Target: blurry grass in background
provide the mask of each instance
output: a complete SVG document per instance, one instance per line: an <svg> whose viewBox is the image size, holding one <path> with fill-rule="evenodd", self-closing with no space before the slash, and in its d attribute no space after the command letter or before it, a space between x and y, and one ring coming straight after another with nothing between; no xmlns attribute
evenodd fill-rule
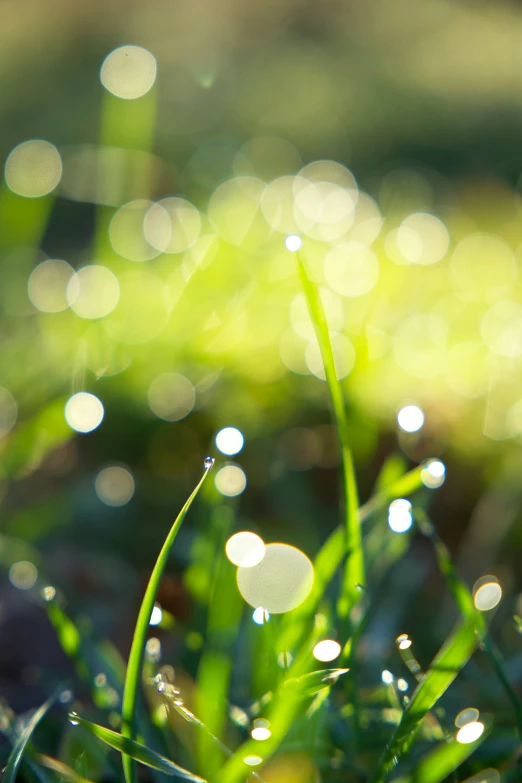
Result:
<svg viewBox="0 0 522 783"><path fill-rule="evenodd" d="M142 47L126 46L109 53L100 71L104 88L98 138L81 144L23 140L7 156L0 206L3 337L0 403L4 512L1 558L13 587L36 599L40 587L62 647L76 665L78 679L59 690L58 702L115 730L90 730L129 756L169 775L169 758L219 783L244 779L251 769L267 781L362 780L441 781L476 749L462 775L490 768L486 782L500 779L492 767L515 776L519 703L511 685L520 659L515 625L516 551L500 553L518 513L521 416L522 298L517 276L522 235L519 197L507 185L490 190L455 188L428 171L405 167L385 177L369 196L344 164L321 159L306 163L290 141L271 134L224 144L226 167L211 143L193 155L181 179L156 140L156 59ZM439 700L481 641L484 626L477 609L495 609L502 593L496 576L476 586L475 601L462 585L453 593L462 616L450 632L456 611L439 603L442 580L433 577L422 538L411 538L434 489L444 482L443 453L472 465L486 456L486 480L493 477L469 529L461 563L469 585L494 566L507 593L494 621L508 651L508 661L479 652L439 705ZM175 573L159 587L151 622L160 629L145 643L145 697L136 709L137 747L117 738L125 666L108 636L126 649L139 584L129 565L146 575L170 514L198 472L214 435L234 426L216 445L227 460L217 463L191 527L178 536ZM231 534L244 528L301 547L315 560L309 596L284 617L255 602L247 613L224 549ZM59 759L44 759L28 744L26 775L48 780L44 767L71 781L120 775L115 759L81 729L67 728L57 710L49 741ZM49 692L63 674L30 665L19 671L24 684ZM16 747L30 740L5 704L1 730ZM379 462L384 464L371 499L358 510L350 449L363 473L362 496L369 497ZM336 529L335 469L343 465L346 524ZM453 718L470 704L480 712L462 725L456 739ZM64 593L96 623L69 618ZM342 447L329 420L325 377L329 384ZM338 659L343 669L313 673L317 662ZM311 655L319 642L329 641L335 659ZM307 270L304 291L293 251L298 248ZM408 654L413 639L425 666ZM359 523L366 522L363 564ZM442 568L449 587L456 586L451 572ZM64 229L70 216L79 232ZM395 775L390 765L406 755ZM216 178L204 179L218 161Z"/></svg>

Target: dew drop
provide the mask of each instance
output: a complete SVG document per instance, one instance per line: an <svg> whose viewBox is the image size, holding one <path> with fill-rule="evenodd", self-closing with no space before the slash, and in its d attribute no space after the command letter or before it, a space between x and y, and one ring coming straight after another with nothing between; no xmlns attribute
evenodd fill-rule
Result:
<svg viewBox="0 0 522 783"><path fill-rule="evenodd" d="M214 463L215 463L215 459L209 456L205 458L204 463L204 470L208 470L213 467Z"/></svg>
<svg viewBox="0 0 522 783"><path fill-rule="evenodd" d="M73 712L69 713L69 720L72 726L77 726L79 723L79 717L76 712Z"/></svg>
<svg viewBox="0 0 522 783"><path fill-rule="evenodd" d="M56 589L52 586L45 586L41 591L41 595L44 601L49 602L55 598L56 594Z"/></svg>

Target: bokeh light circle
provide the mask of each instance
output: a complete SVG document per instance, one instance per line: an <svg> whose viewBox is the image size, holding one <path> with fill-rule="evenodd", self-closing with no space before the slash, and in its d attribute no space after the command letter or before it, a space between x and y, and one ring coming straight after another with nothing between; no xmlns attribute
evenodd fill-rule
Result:
<svg viewBox="0 0 522 783"><path fill-rule="evenodd" d="M244 437L240 430L234 427L225 427L217 433L215 440L217 448L225 455L230 456L237 454L242 450L244 443Z"/></svg>
<svg viewBox="0 0 522 783"><path fill-rule="evenodd" d="M9 579L12 585L18 589L23 590L30 590L36 583L38 576L38 571L35 565L30 561L19 561L12 564L9 569Z"/></svg>
<svg viewBox="0 0 522 783"><path fill-rule="evenodd" d="M258 565L250 568L239 568L237 574L237 581L239 590L245 601L255 608L262 607L270 613L278 614L292 610L301 604L309 594L313 586L314 576L313 565L307 556L297 548L281 543L274 543L266 546L264 558Z"/></svg>
<svg viewBox="0 0 522 783"><path fill-rule="evenodd" d="M473 721L465 725L457 732L456 741L462 744L469 744L474 742L482 736L485 728L484 724L478 721Z"/></svg>
<svg viewBox="0 0 522 783"><path fill-rule="evenodd" d="M258 565L262 560L265 554L265 544L261 537L249 531L241 531L231 536L228 540L225 547L226 554L231 563L239 567L249 568Z"/></svg>
<svg viewBox="0 0 522 783"><path fill-rule="evenodd" d="M327 253L324 262L324 273L327 283L336 293L346 297L358 297L368 293L375 287L379 278L379 263L376 256L368 246L359 242L350 241L338 244Z"/></svg>
<svg viewBox="0 0 522 783"><path fill-rule="evenodd" d="M134 494L135 488L135 483L131 472L125 467L118 465L104 467L95 478L95 489L96 493L102 502L108 506L117 507L124 506L130 501Z"/></svg>
<svg viewBox="0 0 522 783"><path fill-rule="evenodd" d="M28 295L33 305L42 312L49 313L57 313L66 309L69 305L67 298L67 287L75 271L65 260L46 260L39 264L31 273L28 283Z"/></svg>
<svg viewBox="0 0 522 783"><path fill-rule="evenodd" d="M196 398L194 386L186 377L178 373L169 372L159 376L150 384L148 392L148 402L151 409L158 417L170 422L182 420L192 411Z"/></svg>
<svg viewBox="0 0 522 783"><path fill-rule="evenodd" d="M139 98L148 93L153 86L157 75L157 65L156 58L147 50L142 47L133 45L125 45L115 49L108 54L103 63L100 70L100 79L103 86L116 97L128 100Z"/></svg>
<svg viewBox="0 0 522 783"><path fill-rule="evenodd" d="M238 465L226 465L217 472L214 479L216 487L221 494L228 497L234 497L240 495L245 489L247 485L247 480L245 472Z"/></svg>
<svg viewBox="0 0 522 783"><path fill-rule="evenodd" d="M114 251L124 258L137 262L144 262L154 258L161 252L153 244L148 241L144 231L144 221L153 205L150 201L143 199L137 199L126 204L116 211L111 220L109 227L109 238Z"/></svg>
<svg viewBox="0 0 522 783"><path fill-rule="evenodd" d="M10 190L19 195L29 198L36 198L44 196L54 190L60 181L63 169L60 154L54 145L44 140L30 140L20 144L12 150L7 159L5 166L5 180Z"/></svg>
<svg viewBox="0 0 522 783"><path fill-rule="evenodd" d="M475 708L465 708L458 713L455 719L454 723L457 728L461 728L467 724L473 722L477 721L479 717L479 710Z"/></svg>
<svg viewBox="0 0 522 783"><path fill-rule="evenodd" d="M69 426L76 431L82 433L87 433L92 431L100 425L104 417L104 408L102 402L93 394L85 392L80 392L70 397L65 406L65 417Z"/></svg>
<svg viewBox="0 0 522 783"><path fill-rule="evenodd" d="M325 662L330 662L336 659L341 654L341 645L336 640L326 639L319 642L314 646L313 655L318 661Z"/></svg>
<svg viewBox="0 0 522 783"><path fill-rule="evenodd" d="M441 487L445 480L446 469L444 464L441 460L435 459L430 459L422 467L420 476L423 484L430 489L435 489Z"/></svg>
<svg viewBox="0 0 522 783"><path fill-rule="evenodd" d="M522 355L522 306L519 302L508 300L503 300L495 303L484 315L480 325L481 335L487 347L495 354L507 357L517 357Z"/></svg>
<svg viewBox="0 0 522 783"><path fill-rule="evenodd" d="M199 211L188 200L173 197L164 199L150 206L143 219L143 232L147 242L159 252L171 254L183 252L193 246L200 236L201 228L201 217Z"/></svg>
<svg viewBox="0 0 522 783"><path fill-rule="evenodd" d="M473 589L473 596L475 607L480 611L489 611L494 608L500 603L502 596L502 588L497 578L492 575L487 575L478 579L475 583Z"/></svg>
<svg viewBox="0 0 522 783"><path fill-rule="evenodd" d="M397 414L397 421L400 428L405 432L412 433L419 431L423 427L425 419L424 413L420 407L412 404L402 407Z"/></svg>
<svg viewBox="0 0 522 783"><path fill-rule="evenodd" d="M449 246L449 234L447 229L440 219L428 213L418 212L410 215L401 222L396 234L396 241L398 249L405 260L412 264L425 265L435 264L443 259L447 253Z"/></svg>
<svg viewBox="0 0 522 783"><path fill-rule="evenodd" d="M408 531L413 525L412 504L407 499L399 498L390 503L388 514L388 523L390 528L393 532L401 534Z"/></svg>
<svg viewBox="0 0 522 783"><path fill-rule="evenodd" d="M302 240L300 236L295 234L289 234L285 239L285 246L288 251L292 252L296 252L300 250L302 246Z"/></svg>
<svg viewBox="0 0 522 783"><path fill-rule="evenodd" d="M72 310L80 317L86 319L96 319L105 317L115 309L120 297L120 286L117 278L111 270L104 266L93 263L82 268L72 276L67 287L67 300Z"/></svg>
<svg viewBox="0 0 522 783"><path fill-rule="evenodd" d="M485 233L474 233L466 236L459 242L450 259L450 274L453 283L465 298L483 301L492 301L506 295L515 282L517 272L515 255L507 243L499 237Z"/></svg>
<svg viewBox="0 0 522 783"><path fill-rule="evenodd" d="M337 380L341 380L350 374L355 366L356 356L355 348L349 338L341 334L331 337L331 343ZM326 380L326 375L323 361L319 345L315 342L307 344L305 351L305 358L306 364L311 373L322 380Z"/></svg>

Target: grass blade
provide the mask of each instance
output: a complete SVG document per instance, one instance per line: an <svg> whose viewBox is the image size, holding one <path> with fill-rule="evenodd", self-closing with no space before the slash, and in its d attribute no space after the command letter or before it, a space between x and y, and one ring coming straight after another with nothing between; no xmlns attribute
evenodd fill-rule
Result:
<svg viewBox="0 0 522 783"><path fill-rule="evenodd" d="M346 551L343 525L339 525L328 537L319 551L314 561L314 581L311 592L303 604L285 616L282 623L281 636L279 643L281 650L292 650L298 643L306 631L307 623L314 614L318 605L341 563ZM360 526L372 515L388 505L391 500L400 497L406 497L410 495L422 486L420 477L422 466L415 468L375 495L357 511Z"/></svg>
<svg viewBox="0 0 522 783"><path fill-rule="evenodd" d="M394 779L391 783L441 783L467 759L481 744L489 734L487 727L480 738L473 742L466 744L459 743L455 739L442 743L429 753L416 765L415 770L411 774Z"/></svg>
<svg viewBox="0 0 522 783"><path fill-rule="evenodd" d="M251 738L245 741L223 767L216 779L217 783L239 783L244 780L252 773L252 769L244 759L257 756L262 759L257 770L275 753L298 718L305 712L304 701L313 698L317 693L334 685L338 679L348 671L347 669L328 669L308 673L283 681L274 693L271 699L263 698L263 706L267 709L266 713L272 735L261 743Z"/></svg>
<svg viewBox="0 0 522 783"><path fill-rule="evenodd" d="M358 495L351 450L348 444L348 426L342 390L337 376L332 348L324 308L317 289L308 276L303 260L297 253L299 273L310 315L321 353L339 439L341 447L345 515L345 547L347 554L346 564L338 609L341 617L347 617L351 608L359 599L358 585L365 586L365 571L360 522L358 511Z"/></svg>
<svg viewBox="0 0 522 783"><path fill-rule="evenodd" d="M128 757L162 773L198 783L205 783L204 780L147 747L116 732L81 718L75 713L70 713L70 720L76 724L80 724L96 737L105 743Z"/></svg>
<svg viewBox="0 0 522 783"><path fill-rule="evenodd" d="M122 736L133 741L135 735L135 718L137 697L149 624L161 578L167 562L170 551L182 523L188 511L204 482L214 461L207 457L202 477L182 508L170 530L157 559L146 589L139 612L130 652L124 688L122 704ZM136 769L132 758L124 753L122 757L126 783L136 783Z"/></svg>
<svg viewBox="0 0 522 783"><path fill-rule="evenodd" d="M485 650L491 661L495 672L513 708L519 736L522 737L522 705L505 672L501 653L489 636L487 626L482 613L475 608L472 594L468 587L458 575L447 547L437 534L436 529L421 510L416 510L415 513L420 522L421 529L424 534L433 544L439 568L446 579L448 586L457 605L464 616L470 618L475 618L476 626Z"/></svg>
<svg viewBox="0 0 522 783"><path fill-rule="evenodd" d="M381 783L392 764L394 759L399 757L409 746L420 723L428 711L432 709L468 661L480 642L480 638L476 628L475 619L465 618L458 623L433 660L423 680L417 687L397 729L383 756L373 779L374 783Z"/></svg>
<svg viewBox="0 0 522 783"><path fill-rule="evenodd" d="M243 600L237 588L236 570L226 557L222 556L226 541L230 534L233 518L223 519L216 539L215 562L212 569L213 577L208 613L206 643L198 667L195 705L198 715L208 732L199 732L197 736L196 748L198 772L212 780L218 769L222 766L225 757L222 749L215 739L222 740L225 729L228 705L228 694L233 665L233 654L244 604Z"/></svg>
<svg viewBox="0 0 522 783"><path fill-rule="evenodd" d="M54 694L41 705L34 713L14 745L8 760L3 776L3 783L14 783L22 759L32 735L38 724L57 698L59 691L57 690Z"/></svg>
<svg viewBox="0 0 522 783"><path fill-rule="evenodd" d="M92 783L89 780L81 775L74 769L64 762L44 754L40 754L36 757L39 763L46 768L56 773L62 779L71 783Z"/></svg>

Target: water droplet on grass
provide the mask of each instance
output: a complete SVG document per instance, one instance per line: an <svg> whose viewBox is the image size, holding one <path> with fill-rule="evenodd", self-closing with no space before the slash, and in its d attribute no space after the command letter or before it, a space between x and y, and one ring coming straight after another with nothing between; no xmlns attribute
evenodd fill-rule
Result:
<svg viewBox="0 0 522 783"><path fill-rule="evenodd" d="M79 717L76 712L73 712L69 713L69 720L72 726L77 726L79 723Z"/></svg>
<svg viewBox="0 0 522 783"><path fill-rule="evenodd" d="M209 456L207 456L204 461L204 470L208 470L213 467L214 463L215 463L215 459Z"/></svg>

